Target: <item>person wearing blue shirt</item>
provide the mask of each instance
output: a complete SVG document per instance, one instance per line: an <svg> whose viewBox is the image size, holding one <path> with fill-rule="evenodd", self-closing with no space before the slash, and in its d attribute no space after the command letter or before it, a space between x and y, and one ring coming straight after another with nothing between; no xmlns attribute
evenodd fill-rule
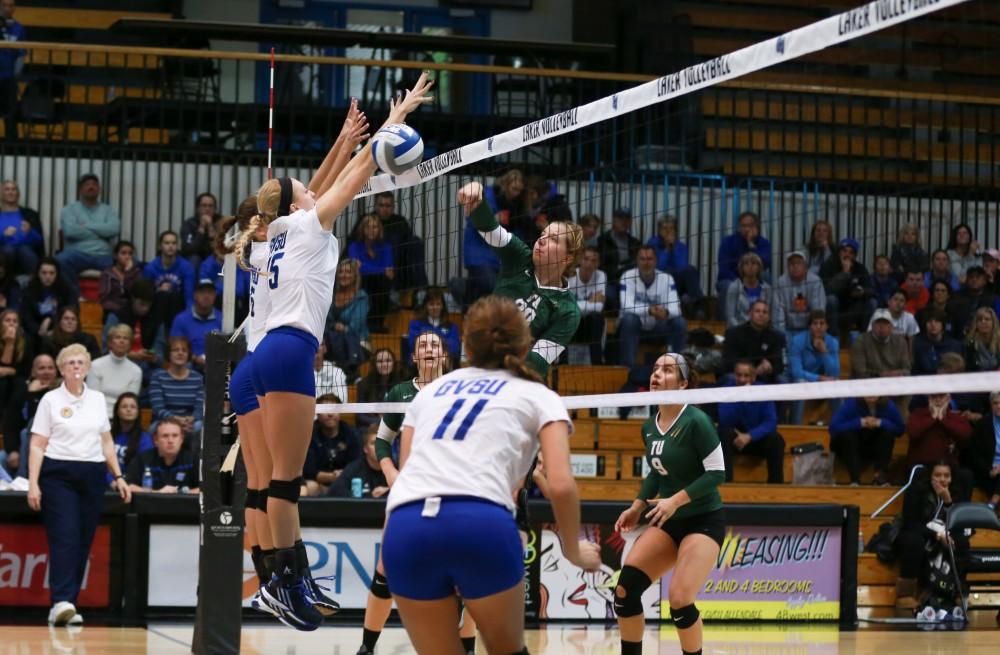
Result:
<svg viewBox="0 0 1000 655"><path fill-rule="evenodd" d="M40 257L43 253L43 239L37 212L19 205L20 191L16 182L12 180L4 180L0 192L0 251L9 257L14 266L10 273L14 274L31 275L36 270Z"/></svg>
<svg viewBox="0 0 1000 655"><path fill-rule="evenodd" d="M738 221L738 231L722 240L718 253L718 275L716 285L720 319L725 319L724 299L730 283L739 277L738 265L742 256L750 252L757 254L761 258L763 265L762 278L770 279L767 272L771 271L772 259L771 243L761 235L761 218L754 212L747 211L740 214Z"/></svg>
<svg viewBox="0 0 1000 655"><path fill-rule="evenodd" d="M139 401L137 395L131 392L125 392L120 395L115 402L111 419L111 430L119 463L120 470L127 471L128 466L137 455L153 450L155 446L151 435L142 428L140 418ZM108 485L114 480L109 472L108 477Z"/></svg>
<svg viewBox="0 0 1000 655"><path fill-rule="evenodd" d="M209 279L201 279L195 288L194 301L191 307L181 312L174 318L170 331L170 338L181 336L187 337L191 344L194 365L201 370L204 366L205 337L209 332L221 330L221 316L214 308L216 294L214 281Z"/></svg>
<svg viewBox="0 0 1000 655"><path fill-rule="evenodd" d="M222 297L224 283L223 268L224 260L213 253L200 264L197 275L198 279L209 279L215 282L217 297ZM235 293L238 305L245 302L249 294L250 280L250 273L237 266L236 271L236 278ZM237 314L241 313L237 309Z"/></svg>
<svg viewBox="0 0 1000 655"><path fill-rule="evenodd" d="M831 450L845 463L853 486L860 485L861 459L874 461L875 472L873 485L887 486L889 466L892 454L894 440L904 432L904 423L896 404L886 397L853 398L845 400L834 414L830 424Z"/></svg>
<svg viewBox="0 0 1000 655"><path fill-rule="evenodd" d="M733 458L736 453L766 458L768 473L767 483L784 483L783 471L785 443L783 438L777 431L777 410L774 401L754 401L748 402L718 403L719 437L722 445L726 471L726 482L733 480ZM755 384L756 372L753 363L747 360L740 360L735 364L733 375L736 386L748 386Z"/></svg>
<svg viewBox="0 0 1000 655"><path fill-rule="evenodd" d="M940 310L931 309L923 315L925 321L921 331L914 339L913 346L912 367L911 371L913 375L932 375L936 373L941 363L941 355L949 352L961 355L963 351L962 343L945 332L947 318Z"/></svg>
<svg viewBox="0 0 1000 655"><path fill-rule="evenodd" d="M705 295L700 286L700 278L698 270L689 264L689 253L687 244L678 239L677 219L671 216L667 216L658 222L658 233L649 239L647 243L655 249L657 257L657 268L669 274L676 282L682 305L686 307L696 307Z"/></svg>
<svg viewBox="0 0 1000 655"><path fill-rule="evenodd" d="M468 306L481 297L492 293L496 283L500 268L500 261L493 248L487 244L476 228L471 224L471 218L466 217L463 235L463 265L466 270L466 277L463 296L463 305Z"/></svg>
<svg viewBox="0 0 1000 655"><path fill-rule="evenodd" d="M361 284L370 298L369 329L379 330L391 310L390 294L396 274L392 244L385 239L382 224L377 215L367 215L361 221L358 228L358 239L350 242L347 249L347 257L360 262Z"/></svg>
<svg viewBox="0 0 1000 655"><path fill-rule="evenodd" d="M963 450L962 457L963 466L971 472L975 485L988 495L988 503L995 511L1000 501L1000 391L994 391L989 395L991 411L973 425L973 435Z"/></svg>
<svg viewBox="0 0 1000 655"><path fill-rule="evenodd" d="M418 337L425 332L433 332L441 337L443 344L447 349L453 364L458 363L461 352L460 329L450 321L447 311L443 293L440 289L432 288L427 291L424 301L415 318L409 322L407 346L402 358L407 361L413 351Z"/></svg>
<svg viewBox="0 0 1000 655"><path fill-rule="evenodd" d="M194 268L190 262L178 256L179 240L177 233L168 230L160 234L158 242L158 255L143 268L143 276L153 282L155 293L153 310L156 315L168 318L173 317L192 305L195 276Z"/></svg>
<svg viewBox="0 0 1000 655"><path fill-rule="evenodd" d="M815 310L810 313L809 329L793 336L789 343L787 355L789 369L793 382L811 382L835 380L840 378L839 343L837 339L828 334L828 324L825 311ZM801 424L803 419L804 401L799 400L790 403L790 415L789 422L793 424ZM833 404L834 411L837 404Z"/></svg>
<svg viewBox="0 0 1000 655"><path fill-rule="evenodd" d="M18 138L16 116L18 87L17 79L22 69L27 51L23 49L2 49L0 53L0 114L4 116L5 126L5 139L9 141ZM22 42L26 40L26 32L22 24L14 19L16 4L14 0L0 0L0 35L5 42Z"/></svg>

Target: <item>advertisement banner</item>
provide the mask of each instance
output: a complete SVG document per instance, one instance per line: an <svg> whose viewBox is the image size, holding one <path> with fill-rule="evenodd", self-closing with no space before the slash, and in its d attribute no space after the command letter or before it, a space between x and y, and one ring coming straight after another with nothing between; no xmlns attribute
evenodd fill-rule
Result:
<svg viewBox="0 0 1000 655"><path fill-rule="evenodd" d="M738 526L729 528L716 564L696 601L703 618L730 620L836 620L840 614L841 527L772 527ZM662 618L669 618L668 590L671 573L661 580L662 596Z"/></svg>
<svg viewBox="0 0 1000 655"><path fill-rule="evenodd" d="M33 606L46 607L51 605L48 581L48 546L44 527L40 525L5 524L0 526L0 606ZM107 607L109 602L111 529L107 526L99 526L93 542L77 605L81 607Z"/></svg>
<svg viewBox="0 0 1000 655"><path fill-rule="evenodd" d="M319 584L329 589L328 594L346 609L364 609L369 588L381 547L381 529L320 528L302 528L302 537L306 546L314 578L334 576L331 580L320 580ZM149 588L147 602L150 607L195 607L197 599L198 526L152 525L150 529ZM242 590L244 606L249 606L249 601L257 589L257 581L252 562L248 543L244 540L244 567Z"/></svg>

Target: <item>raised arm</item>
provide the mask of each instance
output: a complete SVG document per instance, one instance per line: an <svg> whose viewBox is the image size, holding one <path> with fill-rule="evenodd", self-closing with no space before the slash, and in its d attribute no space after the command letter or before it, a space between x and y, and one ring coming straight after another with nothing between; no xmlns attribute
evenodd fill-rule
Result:
<svg viewBox="0 0 1000 655"><path fill-rule="evenodd" d="M350 160L350 155L358 144L369 138L367 117L357 109L357 99L352 99L350 109L335 143L310 182L309 188L315 192L317 196L321 196L331 188Z"/></svg>

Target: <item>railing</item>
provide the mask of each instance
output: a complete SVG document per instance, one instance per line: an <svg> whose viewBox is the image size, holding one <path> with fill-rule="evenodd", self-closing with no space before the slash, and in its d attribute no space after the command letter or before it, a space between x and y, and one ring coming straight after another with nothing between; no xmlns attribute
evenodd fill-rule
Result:
<svg viewBox="0 0 1000 655"><path fill-rule="evenodd" d="M609 224L612 207L629 205L639 219L633 231L646 240L663 212L675 213L707 280L719 237L731 231L735 214L747 208L760 212L778 253L801 246L814 219L832 220L838 233L862 238L868 264L876 251L887 250L902 222L920 223L925 247L943 244L950 225L960 220L974 223L981 243L998 243L998 170L1000 98L932 93L903 93L862 84L850 88L769 82L766 74L708 88L677 101L628 114L462 170L463 174L492 174L513 165L556 181L576 216L593 211ZM22 43L1 45L30 51L21 82L19 134L0 143L0 177L20 180L25 204L40 209L48 236L56 233L59 208L74 198L76 177L90 170L102 175L105 198L123 214L123 237L137 241L142 256L152 256L156 233L180 225L200 191L214 192L227 212L263 180L267 129L266 54ZM274 133L276 167L305 177L336 136L352 88L377 126L385 112L389 97L425 68L438 79L437 99L413 118L430 156L613 93L651 78L647 76L404 61L362 61L343 58L278 55ZM429 245L427 256L435 283L461 273L460 217L452 210L456 177L401 192L400 205Z"/></svg>

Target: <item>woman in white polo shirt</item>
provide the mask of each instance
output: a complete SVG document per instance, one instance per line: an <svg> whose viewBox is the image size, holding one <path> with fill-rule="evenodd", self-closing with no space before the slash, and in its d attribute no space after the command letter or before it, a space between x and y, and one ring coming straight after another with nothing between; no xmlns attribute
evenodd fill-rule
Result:
<svg viewBox="0 0 1000 655"><path fill-rule="evenodd" d="M49 587L53 605L47 621L54 625L79 624L83 621L75 607L101 511L106 482L105 467L114 475L113 486L126 502L130 501L130 491L120 471L109 423L104 395L86 386L84 382L91 363L87 348L73 343L59 351L56 363L63 379L61 386L45 394L39 403L31 430L28 503L33 510L41 512L49 547Z"/></svg>

